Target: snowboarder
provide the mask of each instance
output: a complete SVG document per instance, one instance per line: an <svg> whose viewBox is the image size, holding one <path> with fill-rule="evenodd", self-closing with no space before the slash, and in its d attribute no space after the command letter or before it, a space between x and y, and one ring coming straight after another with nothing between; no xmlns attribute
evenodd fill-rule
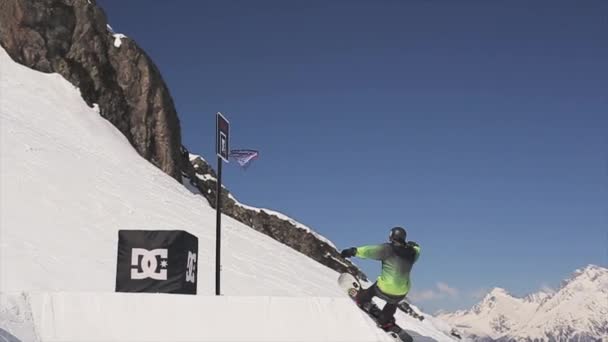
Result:
<svg viewBox="0 0 608 342"><path fill-rule="evenodd" d="M409 291L410 287L410 273L413 265L419 257L421 248L418 244L412 241L406 242L406 232L404 228L400 227L395 227L390 230L389 239L389 243L382 244L348 248L341 251L341 256L345 258L355 257L378 260L382 261L382 271L376 282L368 288L360 291L355 299L358 306L366 310L371 306L371 302L374 296L378 297L386 301L386 303L381 312L378 318L378 324L385 330L390 328L395 325L394 315L396 311L398 303L403 300Z"/></svg>

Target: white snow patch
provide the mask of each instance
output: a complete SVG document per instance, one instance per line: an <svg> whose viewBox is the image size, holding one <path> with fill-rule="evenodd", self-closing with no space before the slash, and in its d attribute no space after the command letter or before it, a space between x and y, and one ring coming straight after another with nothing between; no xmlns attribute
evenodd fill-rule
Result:
<svg viewBox="0 0 608 342"><path fill-rule="evenodd" d="M122 43L121 39L126 38L128 37L123 34L117 33L119 34L113 34L114 40L114 46L118 48L120 47Z"/></svg>
<svg viewBox="0 0 608 342"><path fill-rule="evenodd" d="M339 259L335 257L328 252L325 255L325 257L328 257L339 263L348 268L352 266Z"/></svg>
<svg viewBox="0 0 608 342"><path fill-rule="evenodd" d="M196 177L204 181L213 181L217 182L217 179L209 174L198 174L197 172Z"/></svg>
<svg viewBox="0 0 608 342"><path fill-rule="evenodd" d="M207 161L202 157L202 156L190 153L189 154L189 160L192 161L197 160L195 159L200 159L205 162Z"/></svg>

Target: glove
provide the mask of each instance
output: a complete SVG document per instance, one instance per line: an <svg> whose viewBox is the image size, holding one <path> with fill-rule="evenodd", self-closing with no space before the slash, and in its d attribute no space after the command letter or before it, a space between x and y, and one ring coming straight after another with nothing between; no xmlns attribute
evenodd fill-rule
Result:
<svg viewBox="0 0 608 342"><path fill-rule="evenodd" d="M419 247L419 246L416 242L412 241L408 241L407 244L408 246L413 247Z"/></svg>
<svg viewBox="0 0 608 342"><path fill-rule="evenodd" d="M348 258L356 256L357 248L352 247L354 248L350 248L342 250L341 253L340 253L343 258Z"/></svg>

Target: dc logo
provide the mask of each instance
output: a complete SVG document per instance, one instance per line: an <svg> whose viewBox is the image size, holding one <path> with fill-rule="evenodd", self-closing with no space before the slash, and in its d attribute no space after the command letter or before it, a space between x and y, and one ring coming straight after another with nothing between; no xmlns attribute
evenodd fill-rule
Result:
<svg viewBox="0 0 608 342"><path fill-rule="evenodd" d="M187 283L188 282L195 283L196 279L196 253L193 253L189 251L188 254L186 278Z"/></svg>
<svg viewBox="0 0 608 342"><path fill-rule="evenodd" d="M220 153L222 154L226 154L227 152L227 137L225 133L224 132L220 132Z"/></svg>
<svg viewBox="0 0 608 342"><path fill-rule="evenodd" d="M132 248L132 260L131 279L135 279L137 280L149 278L157 280L167 280L167 269L168 264L167 260L168 256L168 249L160 249L148 250L141 248ZM157 271L159 260L161 268ZM141 273L138 269L141 268Z"/></svg>

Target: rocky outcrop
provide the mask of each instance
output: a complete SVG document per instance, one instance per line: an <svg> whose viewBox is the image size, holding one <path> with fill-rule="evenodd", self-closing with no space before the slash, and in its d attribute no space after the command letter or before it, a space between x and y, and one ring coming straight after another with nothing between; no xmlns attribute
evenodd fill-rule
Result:
<svg viewBox="0 0 608 342"><path fill-rule="evenodd" d="M102 116L108 120L124 134L139 154L176 179L180 181L183 161L180 151L181 137L179 120L171 97L158 69L147 55L134 41L127 38L117 39L109 27L103 10L96 5L94 0L1 0L0 5L0 44L15 61L37 70L48 73L58 73L79 88L85 101L90 105L98 104Z"/></svg>
<svg viewBox="0 0 608 342"><path fill-rule="evenodd" d="M257 210L243 206L236 202L224 186L222 193L222 212L251 227L283 243L321 263L339 272L349 272L356 275L361 279L367 280L365 274L348 260L342 258L337 250L332 246L318 237L310 231L297 227L294 223L267 212L262 209ZM216 207L216 194L217 180L215 172L207 162L198 156L190 159L194 169L185 175L190 184L196 187L214 208Z"/></svg>

